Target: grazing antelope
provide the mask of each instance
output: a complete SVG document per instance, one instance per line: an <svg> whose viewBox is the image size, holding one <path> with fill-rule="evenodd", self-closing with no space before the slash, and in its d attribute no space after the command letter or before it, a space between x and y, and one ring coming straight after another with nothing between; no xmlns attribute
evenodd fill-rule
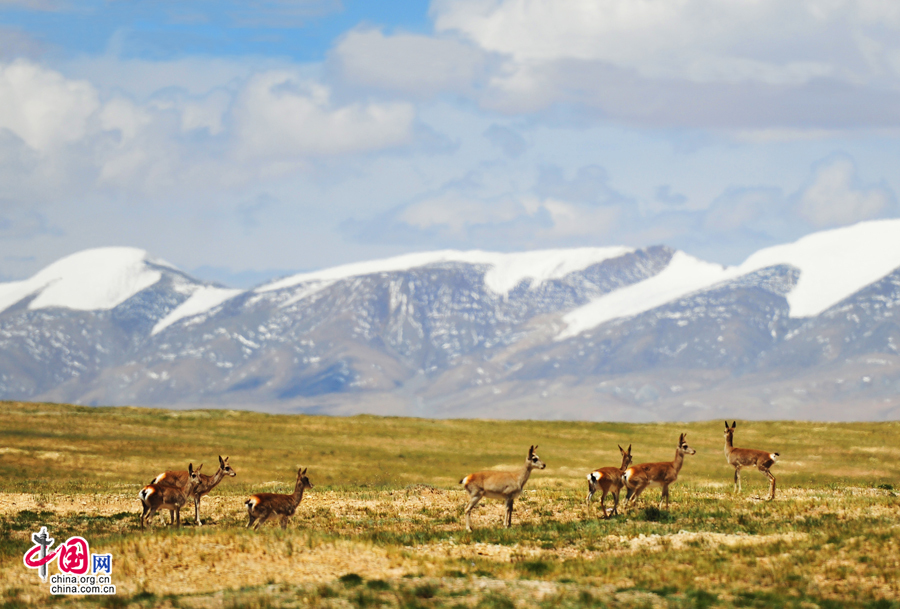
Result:
<svg viewBox="0 0 900 609"><path fill-rule="evenodd" d="M745 466L754 466L768 477L770 481L770 493L768 500L774 500L776 485L776 479L771 473L769 469L777 460L779 456L778 452L770 453L756 449L734 448L733 443L733 438L736 422L729 427L725 420L725 446L724 450L727 462L735 468L735 492L741 493L741 486L740 469Z"/></svg>
<svg viewBox="0 0 900 609"><path fill-rule="evenodd" d="M189 463L187 484L181 487L168 485L151 484L144 487L139 493L139 497L142 503L141 526L142 531L146 523L150 522L154 514L160 509L168 509L174 511L178 527L181 527L180 509L190 498L192 494L201 481L200 476L201 464L195 471Z"/></svg>
<svg viewBox="0 0 900 609"><path fill-rule="evenodd" d="M618 447L622 455L622 463L620 468L608 467L597 469L587 475L588 485L588 494L585 502L589 505L594 494L598 489L602 489L601 504L601 512L608 518L617 513L617 508L619 501L619 493L624 484L623 477L625 470L632 462L631 445L625 450L619 445ZM614 503L611 512L607 513L604 506L605 498L610 491L613 495Z"/></svg>
<svg viewBox="0 0 900 609"><path fill-rule="evenodd" d="M198 526L202 526L199 514L199 506L201 498L206 495L217 486L226 475L232 477L236 476L236 472L228 465L229 457L223 458L219 455L219 469L212 475L200 474L200 483L193 492L192 496L195 509L195 519ZM170 486L184 486L189 478L189 472L183 471L167 471L155 477L150 484ZM174 511L170 510L171 521L174 522Z"/></svg>
<svg viewBox="0 0 900 609"><path fill-rule="evenodd" d="M645 463L628 467L624 472L623 477L627 492L626 502L633 504L644 490L649 486L661 486L661 497L659 507L661 507L664 498L667 510L669 505L669 486L676 481L683 465L684 455L696 455L696 450L688 446L685 440L685 436L683 432L679 438L674 462Z"/></svg>
<svg viewBox="0 0 900 609"><path fill-rule="evenodd" d="M506 504L505 527L509 528L511 524L514 500L520 495L533 469L545 469L546 466L535 453L536 446L530 446L528 457L522 469L517 472L493 471L483 471L467 475L460 482L471 497L465 509L467 531L472 531L471 524L471 512L483 497L505 500Z"/></svg>
<svg viewBox="0 0 900 609"><path fill-rule="evenodd" d="M302 499L304 489L313 487L306 475L307 469L299 468L297 474L297 479L293 494L259 493L252 495L245 503L249 516L248 529L255 523L254 530L274 515L281 515L281 528L286 528L288 520L295 512Z"/></svg>

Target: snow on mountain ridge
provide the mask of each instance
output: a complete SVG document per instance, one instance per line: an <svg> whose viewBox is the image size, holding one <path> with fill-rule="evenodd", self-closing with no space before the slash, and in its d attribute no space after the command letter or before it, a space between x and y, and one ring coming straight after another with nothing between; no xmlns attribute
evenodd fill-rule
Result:
<svg viewBox="0 0 900 609"><path fill-rule="evenodd" d="M704 289L723 280L735 267L726 268L720 265L700 260L678 250L663 271L649 278L606 294L581 307L575 309L564 315L563 320L567 325L565 329L557 335L556 340L564 340L613 319L632 316L652 309L693 292Z"/></svg>
<svg viewBox="0 0 900 609"><path fill-rule="evenodd" d="M787 296L791 318L813 317L819 314L868 285L884 277L900 266L900 219L861 222L855 225L810 234L792 243L765 248L753 254L739 266L725 267L701 261L679 251L662 272L641 282L604 295L564 316L567 327L557 335L556 340L564 340L614 319L637 315L687 295L709 289L724 282L773 266L786 265L799 269L800 279Z"/></svg>
<svg viewBox="0 0 900 609"><path fill-rule="evenodd" d="M877 220L808 235L795 242L759 250L737 267L724 267L677 252L661 273L604 295L564 315L567 326L556 338L561 341L616 318L634 316L695 292L701 292L729 280L775 265L787 265L800 270L800 279L787 296L791 318L815 316L900 266L900 220ZM289 277L255 288L256 294L301 287L283 306L301 300L340 280L370 274L402 271L442 263L459 263L488 266L483 279L486 289L504 296L523 281L529 281L532 288L597 264L636 251L628 247L608 247L543 250L515 253L446 250L408 254L385 259L353 263ZM165 262L150 258L144 250L125 247L87 249L56 261L27 280L0 284L0 312L31 296L30 309L60 307L78 310L107 310L115 307L161 280L160 266L177 269ZM189 297L154 325L153 335L185 318L203 314L244 291L205 285L178 281L174 289Z"/></svg>
<svg viewBox="0 0 900 609"><path fill-rule="evenodd" d="M84 250L65 257L44 268L29 279L14 282L0 283L0 312L4 311L27 297L35 296L27 307L32 310L55 307L67 308L77 310L106 310L114 308L134 295L158 282L163 275L160 271L149 266L148 262L169 267L167 263L150 259L147 252L141 249L125 247L107 247Z"/></svg>
<svg viewBox="0 0 900 609"><path fill-rule="evenodd" d="M766 248L751 255L740 267L742 274L779 264L787 264L800 270L799 282L787 296L792 318L816 316L845 298L887 275L900 266L900 220L880 220L859 223L851 226L810 234L793 243Z"/></svg>
<svg viewBox="0 0 900 609"><path fill-rule="evenodd" d="M288 277L256 288L255 292L266 292L284 289L306 284L313 284L310 290L305 290L302 296L307 296L340 280L351 277L386 272L396 272L434 264L455 262L490 266L484 277L486 287L494 293L505 295L523 280L530 280L533 288L546 281L561 278L571 273L583 270L595 264L633 252L635 248L616 246L618 247L541 250L517 253L503 253L474 250L469 251L445 250L407 254L385 259L352 263Z"/></svg>
<svg viewBox="0 0 900 609"><path fill-rule="evenodd" d="M188 299L173 310L156 324L151 331L151 335L156 335L164 329L185 318L203 314L230 299L244 292L240 289L223 288L212 286L198 286Z"/></svg>

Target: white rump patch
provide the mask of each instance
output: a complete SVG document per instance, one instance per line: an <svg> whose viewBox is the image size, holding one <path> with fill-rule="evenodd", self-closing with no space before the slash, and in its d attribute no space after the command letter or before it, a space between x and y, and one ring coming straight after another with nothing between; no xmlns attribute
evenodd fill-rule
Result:
<svg viewBox="0 0 900 609"><path fill-rule="evenodd" d="M470 482L472 475L467 475L462 481L462 483L464 486L468 484Z"/></svg>

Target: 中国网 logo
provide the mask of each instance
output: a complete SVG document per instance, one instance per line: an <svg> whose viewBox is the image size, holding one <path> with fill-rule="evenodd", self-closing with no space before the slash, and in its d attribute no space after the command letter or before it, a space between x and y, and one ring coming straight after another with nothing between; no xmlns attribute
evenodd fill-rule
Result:
<svg viewBox="0 0 900 609"><path fill-rule="evenodd" d="M115 595L115 585L111 583L112 561L112 554L90 554L88 542L80 536L73 536L51 550L55 540L49 536L46 527L41 527L40 532L32 534L33 547L28 550L22 558L26 567L37 570L42 581L48 582L48 565L55 561L59 572L49 577L51 594L60 595L66 594L87 595Z"/></svg>

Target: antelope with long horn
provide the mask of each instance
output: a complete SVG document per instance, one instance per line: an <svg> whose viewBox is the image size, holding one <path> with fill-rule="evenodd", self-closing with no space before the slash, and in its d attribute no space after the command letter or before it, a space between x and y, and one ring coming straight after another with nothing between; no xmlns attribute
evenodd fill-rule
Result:
<svg viewBox="0 0 900 609"><path fill-rule="evenodd" d="M200 474L200 483L191 494L195 509L195 519L198 526L202 526L199 514L199 505L202 497L208 494L223 480L225 476L234 477L236 473L229 464L229 457L223 458L219 456L219 467L214 475ZM189 472L172 470L161 473L152 480L151 484L182 487L187 484L189 477ZM174 524L174 511L170 509L170 517Z"/></svg>
<svg viewBox="0 0 900 609"><path fill-rule="evenodd" d="M259 493L253 495L245 501L249 517L247 528L252 527L256 530L269 519L276 515L281 516L281 527L286 529L288 520L295 512L303 497L304 490L313 486L306 474L308 468L299 468L297 474L297 478L293 494Z"/></svg>
<svg viewBox="0 0 900 609"><path fill-rule="evenodd" d="M587 475L588 485L588 494L585 502L589 505L594 494L598 489L602 489L601 502L601 512L608 518L617 513L620 491L624 484L623 476L626 469L632 462L631 445L625 450L619 445L618 447L622 456L622 463L619 468L611 467L600 468ZM608 514L604 506L606 496L611 492L613 496L614 504L612 509Z"/></svg>
<svg viewBox="0 0 900 609"><path fill-rule="evenodd" d="M737 448L733 447L733 437L736 425L735 420L730 427L725 420L725 446L724 450L727 462L735 468L734 480L735 484L735 492L741 493L741 482L740 471L743 466L754 466L768 477L770 484L770 493L768 498L769 502L775 498L776 480L769 468L775 464L779 456L777 452L771 453L755 449Z"/></svg>
<svg viewBox="0 0 900 609"><path fill-rule="evenodd" d="M649 486L661 486L660 508L664 499L668 510L669 504L669 486L676 481L683 464L685 455L696 455L696 450L688 446L685 440L685 435L683 432L679 437L674 462L645 463L628 467L624 472L623 477L627 492L626 502L633 505L642 492Z"/></svg>
<svg viewBox="0 0 900 609"><path fill-rule="evenodd" d="M201 483L200 474L202 464L194 471L192 464L189 464L187 483L181 487L168 485L152 484L145 486L139 493L139 497L142 503L141 526L142 531L146 523L150 522L154 514L160 509L167 509L174 512L177 526L181 527L180 509L190 498L197 487Z"/></svg>
<svg viewBox="0 0 900 609"><path fill-rule="evenodd" d="M520 495L533 469L545 469L546 465L541 460L535 452L536 446L531 446L524 466L518 472L496 471L483 471L467 475L460 482L471 497L465 509L467 531L472 531L471 524L471 513L483 497L503 500L506 504L506 512L504 521L505 527L510 528L514 501Z"/></svg>

